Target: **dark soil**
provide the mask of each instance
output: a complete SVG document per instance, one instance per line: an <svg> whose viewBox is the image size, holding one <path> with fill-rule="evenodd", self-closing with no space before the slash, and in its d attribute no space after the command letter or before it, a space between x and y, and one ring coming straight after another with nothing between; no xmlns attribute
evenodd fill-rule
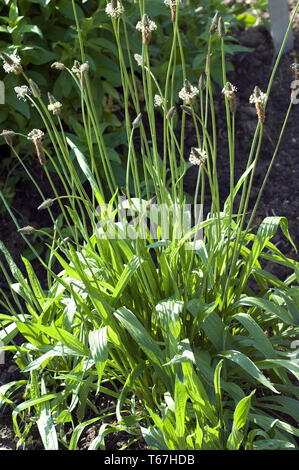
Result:
<svg viewBox="0 0 299 470"><path fill-rule="evenodd" d="M255 109L249 102L249 98L255 86L259 86L262 91L266 91L274 60L274 53L271 37L263 25L245 30L239 30L234 33L243 45L255 48L253 53L237 53L231 59L236 69L228 75L228 80L238 88L238 107L236 115L236 150L235 175L236 181L245 169L257 121ZM294 105L280 146L278 154L256 215L255 223L258 225L264 217L274 215L287 217L290 233L296 245L299 246L299 189L298 185L299 159L298 108ZM295 62L296 52L299 57L299 16L294 24L295 50L284 55L278 68L268 103L264 128L263 142L250 202L252 208L271 159L290 100L290 86L295 77L290 67ZM21 226L29 225L45 227L50 225L47 213L36 210L41 201L38 193L28 181L20 181L16 188L16 193L12 206ZM218 167L220 194L223 202L228 195L229 165L224 99L220 89L215 89L215 103L217 123ZM1 216L0 237L17 261L27 247L23 239L16 232L15 226L9 215L6 213ZM0 448L15 448L10 415L0 416ZM11 357L7 355L6 365L0 367L0 385L21 377ZM133 437L125 433L108 435L105 440L107 449L119 449ZM30 169L41 185L46 195L50 196L52 191L38 163L32 158L30 162ZM275 237L274 242L286 256L298 260L298 255L280 231ZM80 448L85 450L96 435L100 426L100 422L88 427L81 437ZM186 189L190 194L194 193L197 174L191 168L186 175ZM187 117L186 138L190 147L195 146L194 133L192 119ZM265 266L283 280L288 273L287 269L278 266ZM147 449L143 441L134 444L130 449ZM0 279L0 287L8 293L6 279ZM291 11L295 6L297 1L289 1ZM44 277L44 272L37 268L40 279ZM33 444L33 448L42 448L38 441ZM1 147L2 154L8 151L6 147Z"/></svg>

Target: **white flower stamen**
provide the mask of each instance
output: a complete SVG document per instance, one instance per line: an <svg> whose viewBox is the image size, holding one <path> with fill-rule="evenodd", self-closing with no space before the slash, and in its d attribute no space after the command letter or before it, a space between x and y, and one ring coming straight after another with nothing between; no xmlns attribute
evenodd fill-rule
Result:
<svg viewBox="0 0 299 470"><path fill-rule="evenodd" d="M170 8L173 7L177 5L177 0L164 0L164 4L170 7Z"/></svg>
<svg viewBox="0 0 299 470"><path fill-rule="evenodd" d="M13 73L17 75L18 74L22 73L23 70L21 64L21 58L17 55L15 53L11 55L5 53L1 53L1 55L3 59L3 67L6 73Z"/></svg>
<svg viewBox="0 0 299 470"><path fill-rule="evenodd" d="M237 91L237 88L229 82L227 82L225 86L222 90L222 92L228 99L232 98Z"/></svg>
<svg viewBox="0 0 299 470"><path fill-rule="evenodd" d="M28 95L30 94L30 90L28 86L24 85L19 87L14 87L14 91L16 92L18 99L24 99L22 100L26 101L26 95Z"/></svg>
<svg viewBox="0 0 299 470"><path fill-rule="evenodd" d="M51 103L48 105L48 110L52 112L53 114L54 115L59 114L61 111L62 105L59 101L55 101L57 102Z"/></svg>
<svg viewBox="0 0 299 470"><path fill-rule="evenodd" d="M143 66L143 62L142 57L140 54L135 54L134 57L135 61L137 62L138 66L142 67Z"/></svg>
<svg viewBox="0 0 299 470"><path fill-rule="evenodd" d="M262 104L264 105L267 98L267 94L261 91L257 92L256 91L250 96L249 101L251 104L255 104L257 103Z"/></svg>
<svg viewBox="0 0 299 470"><path fill-rule="evenodd" d="M188 80L185 80L184 83L184 87L180 90L179 95L180 99L182 99L185 103L189 105L193 103L195 99L195 98L199 93L199 91L197 87L191 85Z"/></svg>
<svg viewBox="0 0 299 470"><path fill-rule="evenodd" d="M32 131L28 133L27 137L29 140L33 140L33 141L42 139L43 135L44 137L44 132L39 129L33 129Z"/></svg>
<svg viewBox="0 0 299 470"><path fill-rule="evenodd" d="M205 151L199 148L194 148L194 146L191 150L191 152L189 158L190 163L194 164L192 165L203 166L207 158L207 155Z"/></svg>
<svg viewBox="0 0 299 470"><path fill-rule="evenodd" d="M267 99L267 94L263 92L256 86L254 90L254 93L250 96L249 101L251 104L255 104L259 122L262 123L265 121L265 106Z"/></svg>
<svg viewBox="0 0 299 470"><path fill-rule="evenodd" d="M153 31L157 29L157 27L156 23L149 18L148 15L144 14L142 20L137 23L136 25L136 29L141 32L142 32L143 43L147 45L150 42L152 30Z"/></svg>
<svg viewBox="0 0 299 470"><path fill-rule="evenodd" d="M43 131L39 129L33 129L27 136L28 139L33 141L36 150L37 156L39 161L42 166L46 163L46 157L42 147L42 138L44 135Z"/></svg>
<svg viewBox="0 0 299 470"><path fill-rule="evenodd" d="M110 17L117 18L124 12L124 8L119 1L115 2L112 2L108 3L105 9L106 14Z"/></svg>
<svg viewBox="0 0 299 470"><path fill-rule="evenodd" d="M225 96L227 99L229 103L230 109L232 113L235 113L237 108L237 101L236 96L237 88L229 82L227 82L222 90L222 92Z"/></svg>
<svg viewBox="0 0 299 470"><path fill-rule="evenodd" d="M164 0L164 4L170 8L171 10L171 18L173 23L175 22L176 18L177 2L178 4L177 0Z"/></svg>
<svg viewBox="0 0 299 470"><path fill-rule="evenodd" d="M59 62L55 62L51 64L51 68L58 70L62 70L66 67L65 66L63 63Z"/></svg>
<svg viewBox="0 0 299 470"><path fill-rule="evenodd" d="M159 107L163 105L163 100L160 95L156 94L154 97L154 105L155 107Z"/></svg>

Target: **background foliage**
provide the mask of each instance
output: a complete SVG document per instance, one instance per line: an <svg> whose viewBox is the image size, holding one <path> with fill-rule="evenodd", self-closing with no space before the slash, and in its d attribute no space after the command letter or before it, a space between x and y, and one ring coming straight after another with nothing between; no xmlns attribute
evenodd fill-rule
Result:
<svg viewBox="0 0 299 470"><path fill-rule="evenodd" d="M77 134L74 140L83 153L87 148L80 110L81 104L73 82L69 79L66 71L58 73L48 66L55 61L62 61L68 68L72 66L74 59L80 59L80 47L74 24L74 16L68 0L0 0L0 50L9 53L15 52L21 56L23 65L28 71L28 76L37 83L43 95L50 91L64 106L64 124L70 132ZM92 91L102 129L119 185L123 184L124 172L121 162L121 155L126 153L126 134L123 121L123 98L121 92L121 78L118 68L118 52L116 47L111 23L105 12L105 1L85 0L76 1L82 36L86 50L86 58L89 62ZM181 34L186 63L186 68L190 81L196 82L200 75L204 71L210 21L216 10L220 11L225 21L233 27L240 23L251 26L257 21L260 10L265 7L266 1L262 0L253 3L251 10L240 2L229 8L221 0L206 1L208 0L184 2L181 14ZM2 69L0 77L5 83L6 95L6 104L0 107L0 128L20 130L25 134L33 128L39 127L40 123L37 111L24 101L17 98L14 87L21 84L22 78L11 74L6 75ZM147 12L159 25L158 30L153 37L151 50L154 74L160 83L165 75L172 41L172 24L168 12L162 0L152 0ZM9 203L15 195L15 186L21 177L27 179L21 168L13 167L6 150L0 154L0 184ZM135 28L138 18L138 9L135 1L124 1L130 35L130 43L133 53L140 53L139 36ZM213 58L212 79L221 85L221 61L219 45L216 37L212 44ZM232 36L227 38L225 49L227 54L233 54L238 51L250 51L250 49L240 46ZM30 144L23 140L15 143L16 149L24 153L29 152ZM181 67L179 63L176 71L175 90L177 93L181 85L180 81ZM140 80L140 102L144 99ZM6 209L0 203L0 212ZM228 70L233 68L228 61ZM125 60L129 63L128 55Z"/></svg>

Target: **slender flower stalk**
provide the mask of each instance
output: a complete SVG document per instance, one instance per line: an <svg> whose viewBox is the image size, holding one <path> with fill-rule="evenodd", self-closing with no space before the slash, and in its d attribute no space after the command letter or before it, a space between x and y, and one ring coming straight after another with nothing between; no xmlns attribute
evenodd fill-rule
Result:
<svg viewBox="0 0 299 470"><path fill-rule="evenodd" d="M113 154L105 144L88 76L88 64L85 60L84 40L76 13L75 0L72 1L81 51L81 64L77 62L72 70L66 69L79 88L82 116L86 139L82 138L83 148L65 132L59 115L54 121L52 114L59 114L62 105L49 93L49 107L39 98L27 98L44 118L47 137L51 139L55 155L43 149L65 187L68 207L63 204L46 165L44 171L51 184L50 199L41 194L38 210L50 210L55 200L59 204L63 217L54 222L51 251L46 264L42 261L48 276L48 293L35 282L26 263L33 294L27 302L30 292L17 271L28 308L24 317L29 328L35 325L49 297L57 296L65 315L56 315L46 306L46 314L42 314L44 329L51 323L53 331L67 329L70 337L77 338L81 356L72 361L64 347L63 357L54 358L46 371L40 395L56 391L48 387L47 378L79 370L80 378L95 381L98 372L98 388L107 379L124 384L146 359L146 367L129 382L130 391L137 398L131 406L147 409L144 416L158 412L167 393L179 399L182 385L186 393L200 385L197 369L190 362L182 364L182 373L186 379L183 385L177 380L176 365L167 365L184 340L191 352L208 350L215 373L205 379L200 391L207 411L197 420L197 413L189 413L184 423L185 432L173 437L178 448L201 448L201 442L207 442L212 428L215 447L235 447L233 432L227 440L222 431L226 425L222 415L222 381L236 377L240 386L246 382L248 390L255 388L256 374L252 374L249 381L243 370L236 375L227 360L223 376L218 353L229 350L232 337L245 339L237 343L239 356L248 352L247 317L253 310L243 300L254 294L248 279L253 274L263 298L271 299L273 287L280 286L278 280L264 276L259 263L259 250L267 249L272 222L256 240L251 232L244 240L244 223L253 176L262 140L262 121L258 121L259 141L252 164L238 184L233 185L236 88L227 82L223 64L223 84L228 130L230 175L230 194L221 213L217 171L216 124L210 72L210 54L218 38L211 36L218 30L224 59L224 30L218 15L209 37L207 78L201 77L196 88L187 81L183 47L178 26L179 2L165 1L170 7L176 3L171 50L166 76L158 83L150 66L149 47L144 38L138 80L142 77L145 103L140 106L129 43L120 40L119 31L125 29L125 19L111 14L111 28L116 33L124 101L128 148L126 174L116 174L117 187L114 181L113 166L109 167ZM189 167L188 158L192 166L191 175L198 173L193 202L201 204L199 219L193 216L191 230L176 237L179 221L175 214L168 219L170 231L163 233L160 212L156 220L158 241L153 243L153 237L145 223L145 238L128 236L121 240L99 239L96 222L107 214L114 226L119 206L116 201L119 186L126 184L125 193L129 208L135 208L138 198L143 215L152 208L154 191L159 204L182 207L186 199L183 189L183 178ZM182 70L182 119L173 119L177 70ZM186 113L193 118L197 142L186 157L185 119L190 121ZM236 223L232 211L236 191L249 180L249 188L239 204L242 220ZM105 355L105 369L94 364L94 350L100 337ZM212 202L206 219L202 222L205 193L205 176L209 181ZM71 415L71 405L67 395L60 401L50 400L58 414L63 410ZM48 234L29 225L21 228L15 221L21 235ZM42 149L43 131L35 129L27 136ZM237 403L227 392L225 406L231 416ZM215 389L217 407L210 404L204 389ZM263 381L263 385L289 384L287 378L280 374L279 380ZM92 193L92 201L83 188L80 177L83 173ZM221 318L220 335L209 333L217 318ZM269 316L254 311L253 316L256 321L269 322ZM20 350L20 357L26 356L33 339L27 335L29 343ZM289 322L281 327L281 317L274 321L278 332L287 330ZM101 214L96 210L95 202L102 204L111 196L108 209L106 203ZM76 382L76 396L86 391L82 380ZM62 336L53 334L50 341L59 347ZM143 18L147 2L136 0ZM143 347L146 332L155 347ZM262 369L259 350L251 359ZM75 154L80 172L73 166L70 150ZM163 114L163 129L156 126L157 116ZM30 362L45 353L38 343L38 350ZM107 0L114 10L118 9L119 0ZM195 237L203 226L204 232L202 241ZM48 344L47 335L40 335L43 343ZM174 128L178 120L180 140ZM143 164L144 180L138 179ZM38 412L33 408L33 420L38 419ZM163 108L155 114L154 103ZM204 113L204 93L206 89L206 113ZM35 389L31 386L31 396L35 398ZM208 326L200 335L203 323ZM165 426L159 430L162 439ZM100 189L100 182L105 180L105 186ZM238 315L240 302L243 315ZM54 429L51 441L56 441ZM296 278L292 275L289 285ZM154 422L160 428L159 419ZM159 145L162 134L163 145Z"/></svg>

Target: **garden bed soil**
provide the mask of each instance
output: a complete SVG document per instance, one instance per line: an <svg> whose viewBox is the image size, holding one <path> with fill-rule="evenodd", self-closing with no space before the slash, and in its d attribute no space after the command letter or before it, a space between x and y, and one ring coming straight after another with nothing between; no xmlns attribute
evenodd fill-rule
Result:
<svg viewBox="0 0 299 470"><path fill-rule="evenodd" d="M236 116L236 134L235 173L236 181L245 169L257 121L254 105L249 105L249 98L255 86L259 86L262 91L266 91L274 60L274 53L271 37L263 25L235 32L242 45L254 48L252 53L237 53L231 58L235 71L228 73L228 80L238 88L238 106ZM299 166L299 158L298 106L294 105L281 143L277 157L257 212L255 221L257 225L267 216L285 216L288 220L290 233L295 243L299 248L299 188L298 184ZM250 202L252 208L271 159L290 100L291 83L294 79L294 72L291 67L299 50L299 14L294 24L294 34L295 46L294 51L284 55L278 68L267 107L262 147ZM30 225L42 227L51 225L47 214L36 210L41 201L38 193L28 181L20 181L16 188L16 194L12 206L19 219L21 226ZM223 202L228 195L229 161L224 100L220 89L216 89L215 101L218 147L217 160L220 194ZM0 237L17 261L26 248L25 242L16 232L15 226L7 213L1 216ZM15 448L10 414L0 415L0 448ZM0 384L19 379L20 374L8 353L5 365L0 366ZM299 258L292 246L279 230L273 241L286 256L298 260ZM115 450L119 449L132 438L124 432L107 436L105 448ZM30 171L42 186L46 194L50 197L52 193L40 166L32 157ZM88 426L80 440L79 449L86 449L96 435L101 422ZM190 194L194 194L197 175L192 167L186 175L186 189ZM190 148L197 145L194 135L192 119L187 117L186 139ZM269 265L266 267L283 280L288 273L283 267ZM143 440L131 445L130 449L147 449ZM42 448L41 441L32 439L32 449ZM0 279L0 287L8 292L5 279ZM289 0L290 10L294 8L297 2ZM7 148L1 146L1 152L7 152ZM105 400L99 407L106 404Z"/></svg>

